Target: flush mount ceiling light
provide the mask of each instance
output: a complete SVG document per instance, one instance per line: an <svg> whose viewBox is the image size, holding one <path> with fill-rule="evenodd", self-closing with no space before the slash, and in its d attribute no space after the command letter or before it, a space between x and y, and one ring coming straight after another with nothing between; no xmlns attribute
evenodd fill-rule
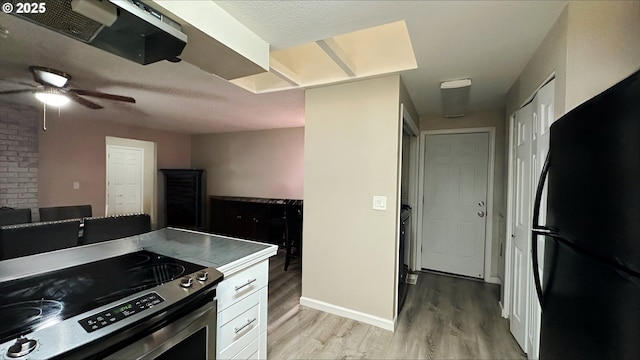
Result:
<svg viewBox="0 0 640 360"><path fill-rule="evenodd" d="M54 106L58 107L66 104L69 102L69 98L63 93L59 90L54 88L47 87L42 90L35 92L35 96L38 100L47 105Z"/></svg>
<svg viewBox="0 0 640 360"><path fill-rule="evenodd" d="M471 79L461 79L457 80L447 81L441 83L440 85L442 100L443 117L460 117L464 116L467 108L471 83Z"/></svg>

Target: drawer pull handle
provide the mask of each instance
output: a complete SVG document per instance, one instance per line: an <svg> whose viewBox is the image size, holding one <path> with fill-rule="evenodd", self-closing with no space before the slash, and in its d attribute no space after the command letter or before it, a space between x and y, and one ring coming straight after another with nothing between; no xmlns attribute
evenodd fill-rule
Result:
<svg viewBox="0 0 640 360"><path fill-rule="evenodd" d="M247 322L243 325L239 327L235 327L234 330L236 334L237 334L249 326L257 320L257 318L252 318L254 319L247 319Z"/></svg>
<svg viewBox="0 0 640 360"><path fill-rule="evenodd" d="M252 278L254 279L249 279L245 284L241 285L238 286L238 285L235 286L235 290L238 291L243 288L250 285L251 284L257 280L257 278Z"/></svg>

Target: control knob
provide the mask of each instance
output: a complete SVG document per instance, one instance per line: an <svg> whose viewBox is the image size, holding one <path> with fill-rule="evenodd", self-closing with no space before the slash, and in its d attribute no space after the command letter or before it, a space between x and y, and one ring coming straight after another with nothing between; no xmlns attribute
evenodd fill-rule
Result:
<svg viewBox="0 0 640 360"><path fill-rule="evenodd" d="M26 355L34 351L37 345L37 340L29 339L25 337L21 336L21 337L17 338L15 343L8 348L6 355L11 358L18 358Z"/></svg>
<svg viewBox="0 0 640 360"><path fill-rule="evenodd" d="M190 288L193 284L193 279L189 276L181 278L180 282L180 286L184 288Z"/></svg>
<svg viewBox="0 0 640 360"><path fill-rule="evenodd" d="M203 282L208 280L208 273L205 271L201 271L196 274L196 276L197 280Z"/></svg>

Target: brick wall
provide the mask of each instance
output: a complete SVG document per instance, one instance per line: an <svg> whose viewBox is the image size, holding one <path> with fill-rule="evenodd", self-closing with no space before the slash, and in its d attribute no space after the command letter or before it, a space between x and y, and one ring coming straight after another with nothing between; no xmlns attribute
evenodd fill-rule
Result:
<svg viewBox="0 0 640 360"><path fill-rule="evenodd" d="M34 213L38 206L38 136L40 117L40 112L36 108L27 107L0 102L0 207L4 206L16 208L31 208Z"/></svg>

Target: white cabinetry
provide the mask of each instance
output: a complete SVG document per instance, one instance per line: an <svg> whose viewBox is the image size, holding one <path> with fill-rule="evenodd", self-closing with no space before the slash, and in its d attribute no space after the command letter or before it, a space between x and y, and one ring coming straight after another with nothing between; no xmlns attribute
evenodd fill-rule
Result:
<svg viewBox="0 0 640 360"><path fill-rule="evenodd" d="M266 338L267 322L268 272L268 260L263 260L224 279L217 287L218 310L217 321L217 359L265 359L267 355L267 343Z"/></svg>

